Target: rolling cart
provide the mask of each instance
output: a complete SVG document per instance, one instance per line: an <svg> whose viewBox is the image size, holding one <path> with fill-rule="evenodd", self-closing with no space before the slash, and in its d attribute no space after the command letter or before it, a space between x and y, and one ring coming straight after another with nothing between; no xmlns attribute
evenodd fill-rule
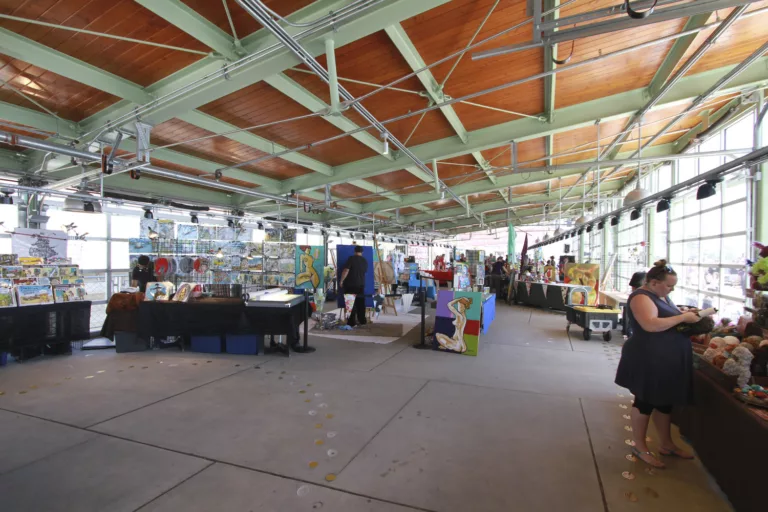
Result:
<svg viewBox="0 0 768 512"><path fill-rule="evenodd" d="M618 319L621 312L617 309L605 309L592 306L569 306L566 306L566 314L568 323L566 329L568 333L572 324L575 324L583 328L583 339L588 341L593 333L602 333L604 341L610 341L612 337L612 330L616 328L618 324Z"/></svg>

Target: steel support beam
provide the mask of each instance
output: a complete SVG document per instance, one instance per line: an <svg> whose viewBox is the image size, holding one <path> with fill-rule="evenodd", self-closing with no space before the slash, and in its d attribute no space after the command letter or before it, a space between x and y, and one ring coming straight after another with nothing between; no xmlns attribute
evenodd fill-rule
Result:
<svg viewBox="0 0 768 512"><path fill-rule="evenodd" d="M139 4L178 28L229 60L236 60L240 57L232 37L179 0L134 0Z"/></svg>
<svg viewBox="0 0 768 512"><path fill-rule="evenodd" d="M397 23L387 27L385 31L413 72L428 66L401 25ZM428 96L433 103L439 105L445 101L445 92L430 70L425 70L416 75L424 87ZM464 145L470 140L467 131L453 107L449 105L439 109ZM487 168L488 164L480 152L471 152L473 156L482 169ZM491 173L486 173L490 182L495 183L495 179Z"/></svg>
<svg viewBox="0 0 768 512"><path fill-rule="evenodd" d="M647 102L644 87L616 95L571 106L556 110L553 124L542 123L536 119L520 119L470 132L470 142L465 145L456 144L455 136L417 146L411 149L422 161L440 160L462 155L470 152L493 148L506 144L511 140L520 142L592 125L597 118L604 122L629 116L642 108ZM402 169L408 165L405 158L389 161L375 157L336 167L334 176L329 179L315 175L307 175L283 181L283 191L321 188L327 183L333 184L346 182L350 179L362 179ZM695 98L736 66L727 66L682 78L654 108L664 108ZM719 93L723 94L768 82L768 57L764 57L733 80Z"/></svg>
<svg viewBox="0 0 768 512"><path fill-rule="evenodd" d="M696 38L698 34L691 34L677 39L671 47L650 83L648 87L648 97L650 98L656 95L681 61L688 50ZM700 27L706 24L711 15L711 12L705 12L690 17L681 31L686 31Z"/></svg>
<svg viewBox="0 0 768 512"><path fill-rule="evenodd" d="M77 123L70 121L57 119L45 113L8 103L4 102L0 102L0 119L2 119L34 128L40 130L72 138L77 138Z"/></svg>
<svg viewBox="0 0 768 512"><path fill-rule="evenodd" d="M267 77L281 72L298 64L299 60L286 48L281 48L266 57L230 73L228 79L220 78L179 97L143 117L146 123L158 124L256 83ZM375 5L363 14L341 22L302 40L302 45L315 56L325 53L324 37L333 33L336 46L340 47L374 33L391 24L405 20L445 3L450 0L392 0ZM219 59L205 58L200 61L148 87L146 91L157 97L171 93L199 79L221 71L222 63ZM288 16L289 20L299 23L312 21L348 5L350 0L319 0ZM82 123L86 130L98 128L107 122L134 111L136 103L143 104L147 101L122 102L93 116ZM276 38L267 31L262 29L241 40L246 53L251 54L275 44ZM299 30L289 26L288 32L296 34Z"/></svg>

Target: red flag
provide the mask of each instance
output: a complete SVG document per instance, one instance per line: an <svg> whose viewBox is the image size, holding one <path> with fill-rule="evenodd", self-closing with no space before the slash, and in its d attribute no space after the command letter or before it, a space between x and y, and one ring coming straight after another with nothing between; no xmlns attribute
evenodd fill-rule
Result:
<svg viewBox="0 0 768 512"><path fill-rule="evenodd" d="M527 232L525 238L521 253L521 269L522 271L522 266L526 264L527 259L527 255L526 255L528 248L528 235Z"/></svg>

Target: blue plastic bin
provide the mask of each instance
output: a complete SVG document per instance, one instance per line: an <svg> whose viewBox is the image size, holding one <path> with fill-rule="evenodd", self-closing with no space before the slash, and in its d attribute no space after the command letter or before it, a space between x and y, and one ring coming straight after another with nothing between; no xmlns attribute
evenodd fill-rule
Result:
<svg viewBox="0 0 768 512"><path fill-rule="evenodd" d="M220 336L191 336L191 350L196 352L209 353L222 353L222 340Z"/></svg>
<svg viewBox="0 0 768 512"><path fill-rule="evenodd" d="M240 335L227 334L226 339L226 352L230 354L249 355L257 355L261 346L263 345L263 335L248 334Z"/></svg>
<svg viewBox="0 0 768 512"><path fill-rule="evenodd" d="M0 352L0 366L5 366L7 365L8 357L8 353L6 352Z"/></svg>

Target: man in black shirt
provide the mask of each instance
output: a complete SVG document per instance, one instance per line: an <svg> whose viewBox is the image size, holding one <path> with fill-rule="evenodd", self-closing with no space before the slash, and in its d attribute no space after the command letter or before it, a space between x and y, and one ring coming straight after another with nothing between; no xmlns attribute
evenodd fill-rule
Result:
<svg viewBox="0 0 768 512"><path fill-rule="evenodd" d="M352 311L348 316L348 324L351 328L358 324L363 325L367 323L365 316L365 299L364 295L365 279L368 264L366 260L362 255L363 250L363 246L356 246L354 250L354 255L348 259L341 276L341 283L345 294L355 294L356 296Z"/></svg>
<svg viewBox="0 0 768 512"><path fill-rule="evenodd" d="M155 278L153 274L153 271L150 267L150 261L149 257L145 255L141 255L138 259L138 265L133 270L131 276L131 285L139 287L140 292L145 293L147 283L151 281L154 282Z"/></svg>

